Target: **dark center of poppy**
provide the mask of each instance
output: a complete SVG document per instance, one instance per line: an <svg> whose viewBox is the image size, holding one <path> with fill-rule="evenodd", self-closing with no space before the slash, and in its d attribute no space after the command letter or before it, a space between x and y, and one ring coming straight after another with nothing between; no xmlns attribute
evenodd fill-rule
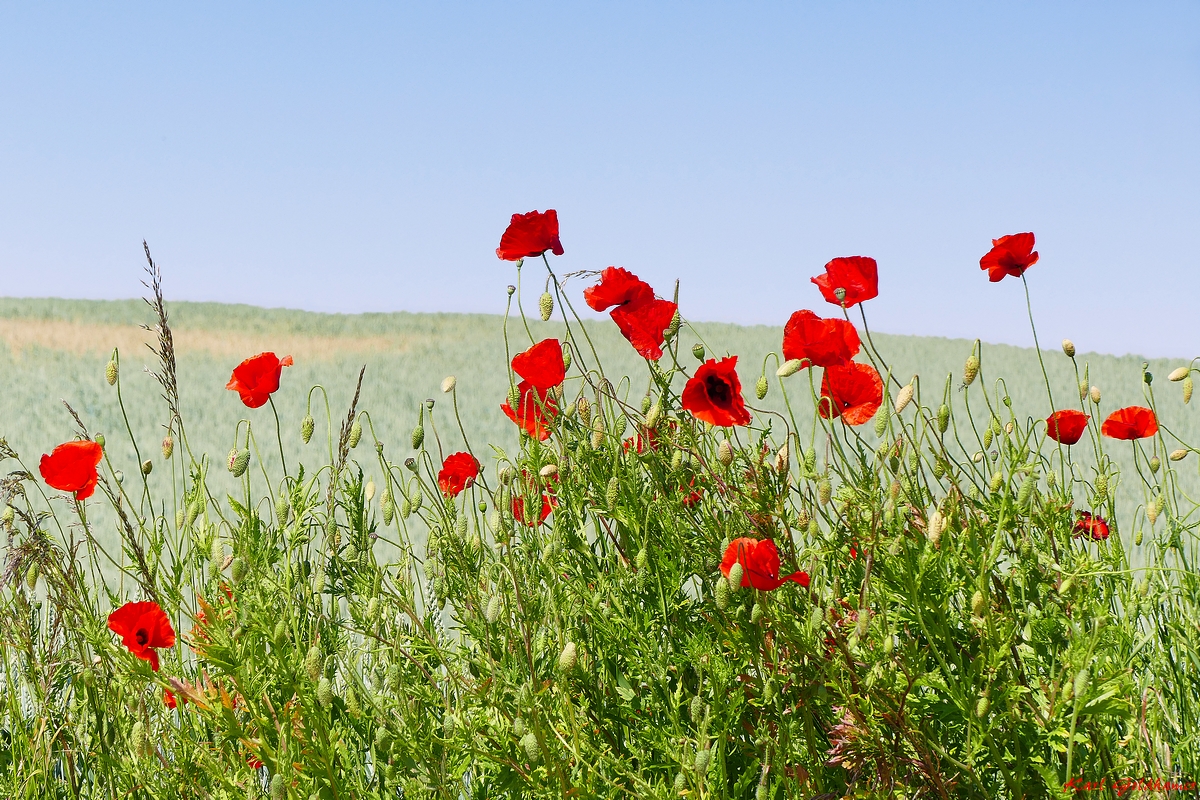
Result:
<svg viewBox="0 0 1200 800"><path fill-rule="evenodd" d="M143 628L138 628L135 633L135 639L140 646L145 646L148 642L150 637L148 631Z"/></svg>
<svg viewBox="0 0 1200 800"><path fill-rule="evenodd" d="M715 375L708 375L705 380L705 385L706 393L713 404L719 406L730 406L732 399L732 391L730 386L722 377Z"/></svg>

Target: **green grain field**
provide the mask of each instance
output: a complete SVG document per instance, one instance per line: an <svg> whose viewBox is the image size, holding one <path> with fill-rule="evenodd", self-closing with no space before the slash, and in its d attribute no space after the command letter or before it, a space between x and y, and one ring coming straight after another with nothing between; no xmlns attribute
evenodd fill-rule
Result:
<svg viewBox="0 0 1200 800"><path fill-rule="evenodd" d="M326 399L313 385L325 386L335 427L346 412L360 367L366 367L360 408L370 413L360 460L369 474L372 431L393 459L403 456L422 401L434 399L437 438L446 454L463 447L462 435L440 385L446 375L456 375L460 419L473 450L487 466L490 445L516 451L517 430L498 409L508 390L503 315L381 313L348 315L181 301L169 305L178 357L182 408L191 450L209 454L217 482L236 483L223 467L239 419L250 419L260 458L277 475L278 449L271 407L247 410L225 386L232 368L243 358L265 350L294 356L295 366L284 371L281 390L275 395L288 462L305 459L298 425L310 404L319 431L307 448L327 448ZM166 468L158 452L168 414L154 379L143 370L156 362L146 343L155 336L139 327L153 318L142 300L110 301L0 298L0 432L35 475L39 456L74 435L75 425L63 401L73 406L90 432L106 434L110 456L129 475L138 465L114 390L103 376L114 347L120 352L125 409L142 458ZM973 346L969 340L875 334L876 345L902 384L919 374L923 403L936 405L947 386L959 418L962 364ZM690 346L703 340L709 355L736 354L744 391L753 404L753 387L769 354L779 351L783 327L696 323L680 332L680 361L691 360ZM1044 419L1050 408L1035 351L1030 348L984 345L982 378L993 390L1006 388L1018 415ZM1077 361L1103 393L1100 415L1127 404L1145 403L1141 358L1079 353ZM648 386L646 367L606 318L586 324L607 374L629 376L619 389L636 404ZM1175 362L1151 360L1157 411L1166 429L1187 443L1200 442L1196 408L1183 405L1178 385L1165 381ZM1058 407L1078 406L1078 382L1072 361L1057 349L1043 352ZM1143 497L1134 484L1129 444L1105 442L1127 477L1117 496L1122 501L1121 520L1127 523ZM514 308L507 327L513 353L527 347L530 339L561 335L562 322L530 322L528 333ZM793 411L802 432L810 430L813 408L807 371L788 379ZM758 406L781 412L785 409L774 372L778 362L771 357L765 367L772 389ZM1195 456L1179 464L1182 486L1191 495L1199 484ZM871 442L870 424L856 430ZM116 535L100 524L101 540ZM973 408L975 419L986 420L986 411ZM568 395L579 390L568 381Z"/></svg>

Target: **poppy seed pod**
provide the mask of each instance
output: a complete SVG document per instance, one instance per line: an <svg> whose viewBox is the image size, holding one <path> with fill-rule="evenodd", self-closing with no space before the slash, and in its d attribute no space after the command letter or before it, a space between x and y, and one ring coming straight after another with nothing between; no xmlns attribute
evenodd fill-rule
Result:
<svg viewBox="0 0 1200 800"><path fill-rule="evenodd" d="M570 673L575 667L577 663L577 647L575 643L568 641L560 653L557 664L559 671L566 673Z"/></svg>
<svg viewBox="0 0 1200 800"><path fill-rule="evenodd" d="M914 393L913 385L911 383L901 388L899 392L894 407L895 414L900 414L911 401Z"/></svg>
<svg viewBox="0 0 1200 800"><path fill-rule="evenodd" d="M845 288L841 287L834 288L834 295L839 303L843 303L847 296L847 292Z"/></svg>
<svg viewBox="0 0 1200 800"><path fill-rule="evenodd" d="M351 449L357 448L362 436L362 424L356 419L354 423L351 426L348 438L348 444Z"/></svg>
<svg viewBox="0 0 1200 800"><path fill-rule="evenodd" d="M310 441L315 429L315 419L310 415L306 415L303 419L301 425L301 434L303 443L307 444Z"/></svg>
<svg viewBox="0 0 1200 800"><path fill-rule="evenodd" d="M756 380L755 393L758 400L761 400L765 398L768 392L769 386L768 382L765 376L761 376Z"/></svg>
<svg viewBox="0 0 1200 800"><path fill-rule="evenodd" d="M727 577L727 581L731 590L736 591L741 588L744 574L744 568L740 560L730 566L729 572Z"/></svg>
<svg viewBox="0 0 1200 800"><path fill-rule="evenodd" d="M1185 449L1178 449L1171 452L1169 456L1169 459L1174 462L1180 461L1187 457L1189 450Z"/></svg>
<svg viewBox="0 0 1200 800"><path fill-rule="evenodd" d="M511 285L507 285L506 290L507 295L510 297L514 294L516 290L516 286L509 284Z"/></svg>
<svg viewBox="0 0 1200 800"><path fill-rule="evenodd" d="M106 441L104 435L97 433L94 438L95 443L99 445L102 450L105 446Z"/></svg>
<svg viewBox="0 0 1200 800"><path fill-rule="evenodd" d="M734 457L732 445L728 439L723 439L718 447L717 458L718 462L724 466L729 466L733 461Z"/></svg>
<svg viewBox="0 0 1200 800"><path fill-rule="evenodd" d="M704 361L705 357L705 349L703 345L699 343L695 343L692 348L692 353L695 358L700 361Z"/></svg>
<svg viewBox="0 0 1200 800"><path fill-rule="evenodd" d="M979 373L980 363L979 357L973 354L966 360L964 367L964 385L969 386L973 383Z"/></svg>
<svg viewBox="0 0 1200 800"><path fill-rule="evenodd" d="M543 292L539 298L539 310L542 321L548 321L553 314L554 306L554 297L548 292Z"/></svg>
<svg viewBox="0 0 1200 800"><path fill-rule="evenodd" d="M162 440L161 451L164 459L170 459L173 453L174 445L173 439L169 434Z"/></svg>
<svg viewBox="0 0 1200 800"><path fill-rule="evenodd" d="M1063 351L1069 358L1074 358L1076 354L1076 349L1074 343L1069 339L1063 339L1062 344Z"/></svg>
<svg viewBox="0 0 1200 800"><path fill-rule="evenodd" d="M786 361L777 369L776 373L777 377L789 377L799 371L804 362L802 359L791 359Z"/></svg>

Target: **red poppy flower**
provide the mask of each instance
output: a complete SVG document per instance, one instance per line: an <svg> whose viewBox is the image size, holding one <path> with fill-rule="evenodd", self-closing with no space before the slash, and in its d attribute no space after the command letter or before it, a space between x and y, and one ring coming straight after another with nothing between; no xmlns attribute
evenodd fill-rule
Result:
<svg viewBox="0 0 1200 800"><path fill-rule="evenodd" d="M1110 534L1108 525L1106 520L1099 516L1094 516L1088 511L1079 512L1080 517L1074 525L1075 536L1089 535L1094 541L1106 540Z"/></svg>
<svg viewBox="0 0 1200 800"><path fill-rule="evenodd" d="M702 421L718 426L727 427L750 424L751 417L745 406L741 391L741 385L735 370L737 356L731 356L718 361L710 359L700 366L686 384L682 396L682 407Z"/></svg>
<svg viewBox="0 0 1200 800"><path fill-rule="evenodd" d="M278 390L282 368L293 366L293 360L290 355L280 359L272 352L265 352L242 361L234 370L226 388L238 392L243 403L250 408L257 408L266 404L271 394Z"/></svg>
<svg viewBox="0 0 1200 800"><path fill-rule="evenodd" d="M860 256L834 258L825 265L825 274L814 277L810 280L817 285L823 296L830 303L848 308L856 304L878 296L877 262L873 258ZM837 296L837 289L845 290L844 298L839 300Z"/></svg>
<svg viewBox="0 0 1200 800"><path fill-rule="evenodd" d="M623 448L627 453L632 446L637 454L641 454L647 450L653 451L657 449L657 435L655 429L638 426L638 430L635 436L631 436L625 439L623 443Z"/></svg>
<svg viewBox="0 0 1200 800"><path fill-rule="evenodd" d="M993 248L980 259L980 268L988 272L990 282L998 282L1007 276L1020 277L1024 271L1038 261L1039 255L1033 250L1035 238L1032 232L1008 235L992 240Z"/></svg>
<svg viewBox="0 0 1200 800"><path fill-rule="evenodd" d="M1133 440L1150 437L1156 434L1158 430L1158 425L1154 412L1148 408L1137 406L1131 406L1115 411L1107 417L1101 428L1102 435L1111 438L1125 440Z"/></svg>
<svg viewBox="0 0 1200 800"><path fill-rule="evenodd" d="M784 329L783 354L786 360L798 359L806 362L801 367L816 366L823 367L840 366L850 363L861 348L861 343L855 327L844 319L822 319L810 310L800 310L791 315Z"/></svg>
<svg viewBox="0 0 1200 800"><path fill-rule="evenodd" d="M727 548L720 567L722 574L727 578L734 563L741 563L743 568L741 587L751 587L764 591L773 591L791 580L805 588L809 587L810 579L806 572L798 571L784 577L779 577L780 561L775 541L769 539L757 540L747 537L734 539Z"/></svg>
<svg viewBox="0 0 1200 800"><path fill-rule="evenodd" d="M480 464L474 456L467 452L457 452L446 458L441 469L438 474L438 485L442 494L448 497L455 497L474 483L479 472Z"/></svg>
<svg viewBox="0 0 1200 800"><path fill-rule="evenodd" d="M852 426L864 424L872 418L882 404L883 384L878 372L870 365L853 362L844 366L826 368L822 382L821 395L818 409L821 416L827 419L840 416L844 423Z"/></svg>
<svg viewBox="0 0 1200 800"><path fill-rule="evenodd" d="M1046 436L1064 445L1073 445L1078 442L1087 426L1089 417L1079 410L1067 409L1054 412L1046 421L1047 428Z"/></svg>
<svg viewBox="0 0 1200 800"><path fill-rule="evenodd" d="M511 363L513 369L522 379L543 392L564 382L565 376L565 369L561 344L558 339L546 339L532 346L525 351L514 356Z"/></svg>
<svg viewBox="0 0 1200 800"><path fill-rule="evenodd" d="M111 613L108 618L108 628L121 637L123 644L138 658L149 661L156 672L159 668L159 660L156 648L172 648L175 644L175 633L167 616L156 602L148 601L143 602L129 602Z"/></svg>
<svg viewBox="0 0 1200 800"><path fill-rule="evenodd" d="M698 503L703 497L703 485L699 488L695 488L695 476L691 477L686 486L680 485L679 490L680 494L685 494L680 503L685 507L691 507Z"/></svg>
<svg viewBox="0 0 1200 800"><path fill-rule="evenodd" d="M549 209L544 212L532 211L526 214L514 214L501 239L500 244L496 251L498 257L503 260L514 261L522 258L539 256L548 250L557 255L562 255L564 251L559 239L559 226L556 209Z"/></svg>
<svg viewBox="0 0 1200 800"><path fill-rule="evenodd" d="M170 709L177 709L177 700L176 695L169 690L164 689L164 695L163 697L164 705ZM184 705L188 702L186 694L182 698Z"/></svg>
<svg viewBox="0 0 1200 800"><path fill-rule="evenodd" d="M549 426L557 414L556 400L549 390L539 390L527 381L522 381L518 386L519 396L518 408L513 410L507 400L501 406L501 410L531 437L543 441L549 438L550 434Z"/></svg>
<svg viewBox="0 0 1200 800"><path fill-rule="evenodd" d="M97 484L98 478L97 467L103 455L103 450L97 442L82 440L69 442L59 445L48 455L42 455L39 466L42 477L48 485L61 491L74 492L78 500L84 500L92 495Z"/></svg>
<svg viewBox="0 0 1200 800"><path fill-rule="evenodd" d="M655 298L651 287L624 268L608 267L601 274L600 283L584 290L584 298L588 305L596 311L602 311L615 306L609 314L622 333L640 355L653 361L662 358L662 346L665 340L664 334L678 308L675 303Z"/></svg>
<svg viewBox="0 0 1200 800"><path fill-rule="evenodd" d="M523 496L517 495L512 498L512 510L513 516L517 521L532 528L544 523L557 503L553 495L543 494L541 498L541 506L539 516L536 523L525 516L525 501Z"/></svg>
<svg viewBox="0 0 1200 800"><path fill-rule="evenodd" d="M247 756L247 764L251 769L256 771L261 769L264 765L263 762L252 755Z"/></svg>

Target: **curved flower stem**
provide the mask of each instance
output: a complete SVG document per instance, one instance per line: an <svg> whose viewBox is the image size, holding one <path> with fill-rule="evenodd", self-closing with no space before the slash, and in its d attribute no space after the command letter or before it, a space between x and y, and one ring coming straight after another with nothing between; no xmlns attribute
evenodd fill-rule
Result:
<svg viewBox="0 0 1200 800"><path fill-rule="evenodd" d="M282 442L282 438L280 421L278 413L272 397L268 397L275 418L277 434L277 438L284 476L286 478L288 474L286 459Z"/></svg>
<svg viewBox="0 0 1200 800"><path fill-rule="evenodd" d="M1027 306L1027 310L1030 322L1034 340L1035 348L1047 390L1051 408L1051 414L1053 414L1056 408L1053 398L1051 386L1046 369L1038 340L1031 304L1031 299L1028 284L1023 273L1021 277L1025 292Z"/></svg>

